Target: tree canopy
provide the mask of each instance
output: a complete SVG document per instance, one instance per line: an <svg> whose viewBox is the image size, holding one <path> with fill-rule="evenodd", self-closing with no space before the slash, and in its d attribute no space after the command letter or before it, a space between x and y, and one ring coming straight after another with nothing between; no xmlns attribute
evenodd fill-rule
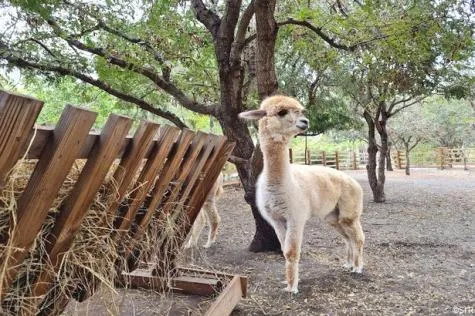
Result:
<svg viewBox="0 0 475 316"><path fill-rule="evenodd" d="M114 108L129 111L131 105L183 128L188 127L199 128L216 121L226 136L237 144L230 159L235 163L256 220L258 232L267 230L255 207L255 180L262 162L247 125L238 119L238 112L255 107L262 98L279 92L295 96L307 106L313 133L321 133L329 129L354 129L361 121L355 114L362 116L368 127L368 141L371 160L368 170L372 190L384 198L384 158L388 151L387 126L393 116L433 94L460 97L473 96L474 8L470 0L334 0L323 2L292 0L228 0L217 1L195 0L74 1L64 0L33 1L27 0L7 0L0 3L0 66L5 69L19 68L34 87L44 80L62 88L66 94L78 81L94 86L95 90L82 89L80 94L86 101L91 98L90 91L103 91L96 103L107 109L112 103ZM379 150L380 156L378 178L375 157ZM108 101L111 95L121 101ZM376 134L380 139L380 144L376 144ZM279 250L278 242L272 246Z"/></svg>

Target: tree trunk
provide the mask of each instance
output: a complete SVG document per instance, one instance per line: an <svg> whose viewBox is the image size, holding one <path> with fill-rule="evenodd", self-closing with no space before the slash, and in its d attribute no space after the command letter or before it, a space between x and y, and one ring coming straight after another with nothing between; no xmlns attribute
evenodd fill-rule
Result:
<svg viewBox="0 0 475 316"><path fill-rule="evenodd" d="M379 154L378 171L378 177L377 194L377 198L375 198L375 202L385 202L385 194L384 190L385 182L385 170L388 153L388 136L386 128L386 122L384 119L379 121L379 127L377 130L380 136L381 142L381 146Z"/></svg>
<svg viewBox="0 0 475 316"><path fill-rule="evenodd" d="M407 142L404 143L405 149L405 159L406 157L405 173L406 175L410 175L410 158L409 156L410 152L409 143Z"/></svg>
<svg viewBox="0 0 475 316"><path fill-rule="evenodd" d="M389 142L388 147L386 163L386 167L387 171L393 171L393 169L391 157L391 145Z"/></svg>
<svg viewBox="0 0 475 316"><path fill-rule="evenodd" d="M257 44L256 65L257 71L256 76L258 93L261 100L275 93L278 88L278 83L276 74L274 57L275 53L275 46L277 35L277 25L274 16L275 4L275 0L256 0L255 5Z"/></svg>
<svg viewBox="0 0 475 316"><path fill-rule="evenodd" d="M277 26L274 17L275 1L260 0L256 0L254 7L255 8L257 40L256 63L256 74L258 93L261 100L268 96L274 94L278 87L277 77L275 71L274 52L277 33ZM273 229L262 217L257 208L255 198L255 184L258 174L262 171L263 163L263 158L259 146L256 146L249 165L247 168L251 172L250 178L252 180L246 193L245 199L251 206L256 225L256 232L249 248L251 252L274 251L281 251L281 246Z"/></svg>
<svg viewBox="0 0 475 316"><path fill-rule="evenodd" d="M253 252L276 251L280 251L281 247L277 237L273 229L262 217L257 208L255 197L255 185L257 178L261 171L263 162L262 154L259 148L255 148L246 125L243 121L239 120L236 115L233 120L230 114L226 113L218 117L224 133L230 141L235 141L236 145L232 155L249 159L249 163L244 163L240 162L236 163L236 168L245 192L244 198L251 208L253 216L255 220L256 230L254 237L248 249Z"/></svg>
<svg viewBox="0 0 475 316"><path fill-rule="evenodd" d="M373 200L379 203L385 201L384 192L384 183L382 187L378 178L381 172L377 172L377 159L378 147L376 141L376 128L373 119L369 113L365 111L364 116L368 126L368 161L366 166L369 184L373 194ZM383 175L384 173L384 163L383 165Z"/></svg>
<svg viewBox="0 0 475 316"><path fill-rule="evenodd" d="M259 149L255 149L250 133L245 122L238 118L238 114L244 110L243 99L243 93L247 93L243 86L245 73L242 60L242 53L239 49L244 41L245 32L254 11L258 20L256 30L257 34L256 75L259 84L266 87L266 91L274 91L277 86L277 81L274 68L274 51L277 28L274 19L275 0L270 3L268 1L256 0L252 11L247 7L239 24L239 13L241 6L241 1L227 1L225 13L221 19L215 16L213 12L205 9L201 1L195 1L195 11L200 20L206 25L213 35L215 44L215 52L219 71L220 93L220 101L221 105L213 115L217 118L223 130L224 135L231 141L236 142L232 155L242 159L235 164L245 192L245 199L250 206L256 223L256 233L248 250L255 252L268 251L280 251L280 245L273 229L261 216L256 205L255 196L255 185L258 174L261 172L263 160ZM260 89L258 94L263 97L271 93L262 94Z"/></svg>

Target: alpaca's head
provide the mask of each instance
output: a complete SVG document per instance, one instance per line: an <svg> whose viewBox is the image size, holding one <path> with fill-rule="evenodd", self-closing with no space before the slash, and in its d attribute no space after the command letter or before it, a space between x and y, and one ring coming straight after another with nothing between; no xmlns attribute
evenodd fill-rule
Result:
<svg viewBox="0 0 475 316"><path fill-rule="evenodd" d="M271 137L276 141L287 141L292 137L305 131L308 127L309 121L303 114L304 108L296 99L289 97L280 95L276 95L265 99L261 104L259 110L253 110L240 113L239 116L244 119L251 120L259 120L259 132Z"/></svg>

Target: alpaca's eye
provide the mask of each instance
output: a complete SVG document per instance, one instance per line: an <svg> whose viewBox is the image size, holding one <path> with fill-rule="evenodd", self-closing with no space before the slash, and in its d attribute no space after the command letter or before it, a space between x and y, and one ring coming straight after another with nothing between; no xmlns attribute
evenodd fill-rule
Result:
<svg viewBox="0 0 475 316"><path fill-rule="evenodd" d="M288 114L288 110L282 110L277 113L278 115L278 116L282 117Z"/></svg>

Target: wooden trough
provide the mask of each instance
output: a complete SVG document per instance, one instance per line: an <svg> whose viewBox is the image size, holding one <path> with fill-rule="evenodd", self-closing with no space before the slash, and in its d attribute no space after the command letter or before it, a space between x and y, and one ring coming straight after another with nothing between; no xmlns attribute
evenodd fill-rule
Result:
<svg viewBox="0 0 475 316"><path fill-rule="evenodd" d="M132 124L130 118L111 114L100 134L90 133L97 114L68 104L55 128L35 128L34 124L42 107L42 102L28 97L11 94L0 90L0 193L4 188L12 169L20 161L35 161L36 165L23 192L18 197L15 218L8 230L0 233L0 298L4 312L11 312L3 303L11 287L19 276L19 271L35 245L35 241L48 215L50 208L74 163L81 158L85 163L71 191L62 202L46 241L46 253L38 260L49 263L50 269L41 270L29 283L28 304L36 307L27 309L18 308L17 313L25 315L54 315L62 312L72 297L80 301L87 299L100 286L100 281L91 274L85 273L77 284L72 284L67 292L52 292L64 255L71 247L80 229L89 208L109 172L113 171L113 184L108 187L107 209L98 226L111 230L110 237L124 246L117 249L119 256L127 259L127 267L117 264L116 269L125 271L117 281L121 286L156 288L160 285L161 289L208 296L220 292L207 315L226 315L246 293L246 278L216 273L204 273L205 277L190 277L183 275L187 270L183 268L169 267L173 273L167 284L175 284L170 288L164 285L164 268L157 264L147 270L135 270L138 266L139 242L154 219L163 219L173 212L181 212L187 220L180 222L181 232L177 242L182 245L207 195L234 146L225 137L193 132L142 120L133 137L127 136ZM174 262L177 253L167 253L167 261ZM112 228L106 221L108 216L113 218ZM132 186L136 188L131 193L126 191ZM227 285L222 289L223 279ZM111 169L115 163L119 167Z"/></svg>

